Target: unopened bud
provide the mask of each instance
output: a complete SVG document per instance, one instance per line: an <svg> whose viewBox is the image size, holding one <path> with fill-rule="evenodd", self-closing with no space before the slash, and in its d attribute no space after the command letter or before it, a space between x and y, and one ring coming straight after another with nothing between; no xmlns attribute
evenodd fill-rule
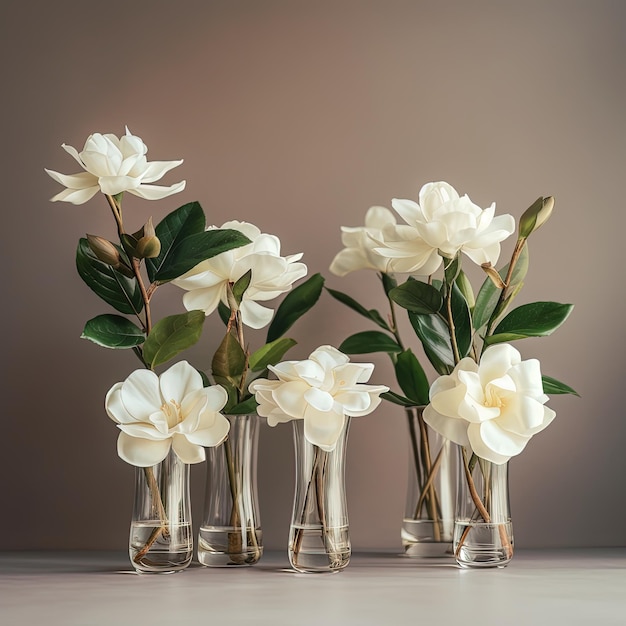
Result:
<svg viewBox="0 0 626 626"><path fill-rule="evenodd" d="M550 196L545 198L540 197L524 212L519 221L519 236L522 238L528 238L530 234L538 229L548 220L552 213L554 205L554 198Z"/></svg>
<svg viewBox="0 0 626 626"><path fill-rule="evenodd" d="M118 249L109 241L101 237L87 234L86 235L89 247L97 258L101 261L109 265L114 266L118 265L120 263L121 259Z"/></svg>
<svg viewBox="0 0 626 626"><path fill-rule="evenodd" d="M155 236L145 236L140 238L135 247L136 257L139 258L154 258L159 255L161 248L161 241Z"/></svg>

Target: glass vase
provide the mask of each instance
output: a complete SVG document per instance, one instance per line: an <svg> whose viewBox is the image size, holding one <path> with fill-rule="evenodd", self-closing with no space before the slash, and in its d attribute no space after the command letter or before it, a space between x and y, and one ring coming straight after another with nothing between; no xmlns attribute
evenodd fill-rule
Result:
<svg viewBox="0 0 626 626"><path fill-rule="evenodd" d="M454 533L454 554L458 564L466 568L505 567L513 556L513 538L509 499L508 478L508 463L498 465L480 458L459 445L459 484Z"/></svg>
<svg viewBox="0 0 626 626"><path fill-rule="evenodd" d="M220 446L207 449L207 473L204 516L199 532L198 557L201 564L214 567L240 565L252 565L262 557L263 549L257 490L257 455L260 418L255 414L247 415L227 415L230 425L229 436Z"/></svg>
<svg viewBox="0 0 626 626"><path fill-rule="evenodd" d="M345 424L334 450L325 451L308 441L304 434L304 420L293 420L294 433L296 480L293 510L289 539L289 561L296 571L306 573L330 573L339 571L348 565L351 553L345 486L345 461L349 419L345 417Z"/></svg>
<svg viewBox="0 0 626 626"><path fill-rule="evenodd" d="M406 556L421 558L452 557L452 545L456 497L457 469L457 459L456 446L428 426L423 419L423 407L406 408L409 430L409 456L407 498L401 533L402 544Z"/></svg>
<svg viewBox="0 0 626 626"><path fill-rule="evenodd" d="M135 488L133 512L130 530L129 549L130 561L138 573L171 573L181 571L190 564L193 554L193 544L189 487L189 465L182 462L171 448L169 454L162 462L150 467L135 467Z"/></svg>

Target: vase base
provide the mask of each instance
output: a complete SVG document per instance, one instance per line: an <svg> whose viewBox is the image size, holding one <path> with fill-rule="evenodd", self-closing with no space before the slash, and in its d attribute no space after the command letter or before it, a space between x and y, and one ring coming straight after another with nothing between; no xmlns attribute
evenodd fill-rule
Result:
<svg viewBox="0 0 626 626"><path fill-rule="evenodd" d="M263 554L262 537L262 531L259 527L253 532L249 529L229 527L214 527L202 526L199 531L198 552L198 559L201 564L208 567L249 566L257 563ZM247 545L243 546L244 541Z"/></svg>
<svg viewBox="0 0 626 626"><path fill-rule="evenodd" d="M453 557L452 542L452 532L453 522L443 521L436 522L426 519L414 520L416 519L405 518L402 523L401 538L405 556L413 558L448 558Z"/></svg>
<svg viewBox="0 0 626 626"><path fill-rule="evenodd" d="M454 554L459 566L466 569L504 567L509 563L513 556L513 539L511 522L498 524L490 523L459 522L455 523L454 543Z"/></svg>
<svg viewBox="0 0 626 626"><path fill-rule="evenodd" d="M150 520L131 523L129 554L131 563L138 573L173 573L185 569L191 562L193 555L191 532L191 524L172 524L162 525L159 521Z"/></svg>
<svg viewBox="0 0 626 626"><path fill-rule="evenodd" d="M310 525L306 526L292 525L291 533L292 537L289 548L289 559L292 567L297 571L303 573L333 573L341 570L348 565L351 554L348 526L324 528L320 525Z"/></svg>

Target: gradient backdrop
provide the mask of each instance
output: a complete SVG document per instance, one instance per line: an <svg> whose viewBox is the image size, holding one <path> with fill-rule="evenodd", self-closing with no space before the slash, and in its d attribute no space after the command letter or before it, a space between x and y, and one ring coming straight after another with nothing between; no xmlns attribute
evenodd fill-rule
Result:
<svg viewBox="0 0 626 626"><path fill-rule="evenodd" d="M362 225L366 208L398 197L415 199L423 182L445 179L483 207L496 200L498 212L517 216L541 194L557 197L555 216L531 241L531 270L519 302L550 299L577 304L569 322L551 337L517 343L525 358L539 357L544 371L576 387L583 397L559 396L550 400L558 419L511 462L511 493L516 538L519 547L623 545L625 454L624 402L624 208L626 3L606 0L478 1L279 1L135 0L28 2L4 2L0 36L3 95L2 206L3 214L2 397L0 549L125 549L130 518L133 470L116 457L117 430L102 408L105 392L137 367L132 352L107 351L79 338L85 320L107 310L79 279L73 266L76 241L87 232L114 237L113 223L102 195L81 206L47 202L61 187L45 175L43 167L73 174L76 163L59 147L63 141L81 149L90 132L123 133L125 124L148 144L150 160L186 159L163 183L187 179L185 193L155 203L128 196L125 214L138 228L152 214L156 220L187 201L200 200L212 224L232 219L248 220L281 238L285 255L302 251L311 272L324 272L329 286L348 291L369 307L383 306L377 278L368 271L338 280L326 270L340 246L340 225ZM346 479L354 547L399 549L408 455L407 430L401 408L384 404L375 414L352 422ZM293 487L291 426L262 429L259 476L262 520L267 548L286 548ZM321 343L338 344L348 335L371 326L325 294L317 307L292 330L299 343L289 358L304 358ZM200 346L188 356L205 368L223 330L217 318L208 319ZM182 311L181 292L172 286L158 292L156 316ZM202 508L204 465L191 469L196 523ZM386 359L378 358L373 383L394 382Z"/></svg>

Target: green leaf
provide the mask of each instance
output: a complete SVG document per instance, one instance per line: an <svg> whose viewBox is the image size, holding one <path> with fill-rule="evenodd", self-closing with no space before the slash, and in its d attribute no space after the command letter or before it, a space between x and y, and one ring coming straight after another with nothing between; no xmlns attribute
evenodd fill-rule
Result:
<svg viewBox="0 0 626 626"><path fill-rule="evenodd" d="M523 305L511 311L497 326L493 335L485 338L486 345L530 337L537 337L550 335L555 330L565 321L573 309L573 305L553 302L536 302Z"/></svg>
<svg viewBox="0 0 626 626"><path fill-rule="evenodd" d="M429 314L436 313L441 309L442 303L442 297L438 290L433 286L417 280L407 280L406 282L390 291L389 296L393 302L413 313L424 314Z"/></svg>
<svg viewBox="0 0 626 626"><path fill-rule="evenodd" d="M444 259L444 271L445 281L449 284L453 284L456 280L461 270L461 261L460 254L458 254L452 259Z"/></svg>
<svg viewBox="0 0 626 626"><path fill-rule="evenodd" d="M220 345L214 355L212 362L212 372L215 377L220 377L235 381L240 378L245 368L246 360L246 356L238 341L231 332L227 332Z"/></svg>
<svg viewBox="0 0 626 626"><path fill-rule="evenodd" d="M461 270L458 275L456 279L456 285L465 299L470 309L472 311L476 303L471 283L466 274Z"/></svg>
<svg viewBox="0 0 626 626"><path fill-rule="evenodd" d="M200 263L221 253L250 243L249 239L239 231L230 229L212 229L200 233L192 234L182 239L178 239L172 246L160 267L153 275L154 280L165 282L179 277Z"/></svg>
<svg viewBox="0 0 626 626"><path fill-rule="evenodd" d="M114 349L128 349L142 344L145 340L145 335L142 329L138 327L128 319L114 314L102 314L86 322L81 338L87 339L101 346Z"/></svg>
<svg viewBox="0 0 626 626"><path fill-rule="evenodd" d="M367 309L347 294L326 287L326 291L334 298L361 315L372 321L382 328L389 331L391 330L387 323L378 311L374 309Z"/></svg>
<svg viewBox="0 0 626 626"><path fill-rule="evenodd" d="M542 376L543 388L544 393L549 395L564 394L572 394L580 397L580 394L572 388L556 379L543 375L545 376Z"/></svg>
<svg viewBox="0 0 626 626"><path fill-rule="evenodd" d="M418 315L409 311L409 319L417 335L421 342L426 355L429 360L437 372L442 375L450 373L454 366L454 359L450 343L448 327L446 323L437 315Z"/></svg>
<svg viewBox="0 0 626 626"><path fill-rule="evenodd" d="M429 403L429 382L420 363L410 349L408 349L398 354L395 366L396 377L399 385L406 397L410 399L418 405L424 405Z"/></svg>
<svg viewBox="0 0 626 626"><path fill-rule="evenodd" d="M161 243L161 252L156 258L146 260L146 267L150 281L154 282L163 268L167 268L171 251L182 241L191 235L204 232L206 223L205 214L198 202L192 202L182 206L169 214L155 227L155 233Z"/></svg>
<svg viewBox="0 0 626 626"><path fill-rule="evenodd" d="M287 330L303 315L312 308L319 299L324 283L324 278L318 273L309 278L309 279L288 293L276 311L274 318L268 330L266 341L269 343L284 335Z"/></svg>
<svg viewBox="0 0 626 626"><path fill-rule="evenodd" d="M394 404L405 407L412 407L417 406L415 402L392 391L381 393L380 397Z"/></svg>
<svg viewBox="0 0 626 626"><path fill-rule="evenodd" d="M266 369L268 365L274 365L279 362L286 352L297 343L295 340L283 337L264 345L253 353L249 359L249 366L251 371L262 371Z"/></svg>
<svg viewBox="0 0 626 626"><path fill-rule="evenodd" d="M182 351L195 344L200 337L205 319L204 311L191 311L189 312L165 317L154 325L144 344L143 351L144 361L153 368L169 360Z"/></svg>
<svg viewBox="0 0 626 626"><path fill-rule="evenodd" d="M135 278L129 278L118 272L109 265L97 259L90 247L86 238L81 238L77 247L76 260L76 265L79 275L94 293L118 311L122 313L138 315L143 309L143 301L140 288Z"/></svg>
<svg viewBox="0 0 626 626"><path fill-rule="evenodd" d="M451 306L457 344L460 359L468 355L472 344L472 319L468 304L457 285L453 283Z"/></svg>
<svg viewBox="0 0 626 626"><path fill-rule="evenodd" d="M232 292L235 299L237 305L240 305L244 294L250 284L252 276L252 269L250 269L238 279L235 283L232 288Z"/></svg>
<svg viewBox="0 0 626 626"><path fill-rule="evenodd" d="M476 298L476 302L473 313L473 326L475 330L478 330L488 323L494 312L499 299L501 290L496 287L491 279L487 277L482 285ZM522 250L512 274L510 289L517 293L522 284L528 270L529 262L528 246L526 245ZM507 264L498 272L504 281L508 272L509 264ZM499 311L497 315L501 315L504 311ZM506 303L509 304L511 300Z"/></svg>
<svg viewBox="0 0 626 626"><path fill-rule="evenodd" d="M353 335L344 340L338 349L347 354L363 354L376 352L393 353L398 353L403 350L394 339L387 335L379 331L364 331Z"/></svg>
<svg viewBox="0 0 626 626"><path fill-rule="evenodd" d="M227 325L230 319L231 312L228 306L226 306L221 300L218 305L218 313L220 318L225 325Z"/></svg>
<svg viewBox="0 0 626 626"><path fill-rule="evenodd" d="M381 273L380 276L386 295L388 296L390 291L397 286L397 282L393 275L384 273Z"/></svg>
<svg viewBox="0 0 626 626"><path fill-rule="evenodd" d="M258 405L253 395L244 401L228 409L227 414L232 415L247 415L255 413Z"/></svg>

